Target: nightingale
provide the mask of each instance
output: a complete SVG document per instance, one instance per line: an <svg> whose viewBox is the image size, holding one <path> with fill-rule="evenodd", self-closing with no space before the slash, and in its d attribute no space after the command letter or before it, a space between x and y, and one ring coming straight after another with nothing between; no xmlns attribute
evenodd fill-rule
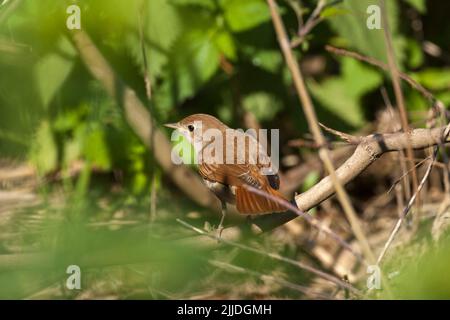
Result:
<svg viewBox="0 0 450 320"><path fill-rule="evenodd" d="M250 191L243 186L248 185L261 190L266 193L281 199L286 200L279 192L279 176L271 167L271 161L265 150L255 137L240 130L231 129L215 117L207 114L193 114L176 123L165 124L166 127L175 129L187 139L192 145L197 157L198 171L208 189L214 193L221 203L221 210L222 216L218 228L219 238L222 231L227 209L227 203L236 205L237 212L244 214L258 214L287 211L279 203L261 195Z"/></svg>

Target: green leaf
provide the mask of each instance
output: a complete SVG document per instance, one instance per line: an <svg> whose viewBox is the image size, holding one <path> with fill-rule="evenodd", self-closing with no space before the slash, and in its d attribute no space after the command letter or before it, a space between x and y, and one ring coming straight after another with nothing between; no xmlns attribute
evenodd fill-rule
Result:
<svg viewBox="0 0 450 320"><path fill-rule="evenodd" d="M215 1L213 0L170 0L171 3L182 6L182 5L197 6L209 9L215 9L216 7Z"/></svg>
<svg viewBox="0 0 450 320"><path fill-rule="evenodd" d="M57 47L60 51L60 53L51 53L43 57L36 65L34 71L34 75L38 86L42 104L47 107L58 90L62 85L72 69L74 62L73 58L75 54L75 50L69 41L64 36L59 42Z"/></svg>
<svg viewBox="0 0 450 320"><path fill-rule="evenodd" d="M380 4L378 0L346 0L336 7L347 12L347 14L337 15L327 19L331 26L338 34L346 42L347 46L369 56L387 63L386 48L384 38L384 33L381 22L381 28L372 30L367 27L367 20L369 16L366 9L371 5L376 5L381 8ZM398 6L396 1L385 1L388 14L388 19L390 30L392 36L395 54L398 64L401 68L404 55L404 42L398 31L398 17L399 13Z"/></svg>
<svg viewBox="0 0 450 320"><path fill-rule="evenodd" d="M406 2L417 10L419 13L424 14L425 14L427 10L426 7L426 1L424 0L403 0Z"/></svg>
<svg viewBox="0 0 450 320"><path fill-rule="evenodd" d="M380 85L382 81L382 76L374 70L351 58L342 58L342 73L340 77L332 77L319 84L312 81L308 81L308 85L314 97L327 109L349 124L355 127L359 127L364 124L364 113L360 105L360 99L364 94Z"/></svg>
<svg viewBox="0 0 450 320"><path fill-rule="evenodd" d="M281 102L273 95L265 92L255 92L257 93L252 93L244 97L242 101L243 108L248 111L255 115L256 118L260 121L270 120L273 119L277 112L281 110L282 108Z"/></svg>
<svg viewBox="0 0 450 320"><path fill-rule="evenodd" d="M222 0L221 5L224 10L225 14L225 18L232 31L237 32L241 32L255 27L269 20L270 20L270 13L267 5L265 1L261 0Z"/></svg>
<svg viewBox="0 0 450 320"><path fill-rule="evenodd" d="M194 29L183 35L173 48L171 58L170 69L171 79L165 84L169 86L167 89L173 92L176 96L174 102L179 102L194 95L199 88L214 75L218 68L219 64L219 51L211 39L211 32L198 29Z"/></svg>
<svg viewBox="0 0 450 320"><path fill-rule="evenodd" d="M413 74L412 77L421 84L429 89L434 90L441 90L450 89L450 68L435 69L437 68L427 68L426 70Z"/></svg>
<svg viewBox="0 0 450 320"><path fill-rule="evenodd" d="M84 142L83 151L84 155L88 161L90 161L92 165L95 165L102 169L107 170L111 168L111 161L107 143L105 137L104 131L100 128L96 129L87 134Z"/></svg>
<svg viewBox="0 0 450 320"><path fill-rule="evenodd" d="M348 11L332 6L328 7L327 7L321 12L320 17L323 19L325 19L340 15L348 14Z"/></svg>
<svg viewBox="0 0 450 320"><path fill-rule="evenodd" d="M234 61L237 57L236 52L236 46L231 34L230 33L225 31L220 31L215 37L215 42L217 46L221 53L222 53L229 59Z"/></svg>
<svg viewBox="0 0 450 320"><path fill-rule="evenodd" d="M279 68L283 65L283 59L281 55L280 51L274 50L258 50L251 54L252 60L253 65L270 72L274 73L278 72Z"/></svg>

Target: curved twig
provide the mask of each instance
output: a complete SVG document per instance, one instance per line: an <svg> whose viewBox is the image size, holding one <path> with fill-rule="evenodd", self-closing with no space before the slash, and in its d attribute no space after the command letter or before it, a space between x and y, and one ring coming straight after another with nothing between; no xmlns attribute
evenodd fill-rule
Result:
<svg viewBox="0 0 450 320"><path fill-rule="evenodd" d="M443 143L449 143L450 139L447 136L444 141L440 140L447 135L445 135L446 126L432 129L416 129L412 130L408 133L401 132L388 134L374 134L363 138L356 148L354 152L336 171L337 176L342 184L346 184L362 173L365 169L379 158L384 153L406 149L410 142L413 149L423 149ZM301 211L305 212L316 206L334 194L334 188L330 177L325 177L318 183L305 192L296 196L295 201L298 207ZM277 227L297 217L298 216L290 212L278 213L264 215L252 220L253 224L257 225L262 231L267 231Z"/></svg>

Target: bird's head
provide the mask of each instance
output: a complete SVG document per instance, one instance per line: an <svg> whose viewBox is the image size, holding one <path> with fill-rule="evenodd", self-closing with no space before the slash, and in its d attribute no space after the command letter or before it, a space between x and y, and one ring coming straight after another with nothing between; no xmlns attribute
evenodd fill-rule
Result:
<svg viewBox="0 0 450 320"><path fill-rule="evenodd" d="M187 117L176 123L172 123L166 124L164 126L175 129L187 139L191 143L195 146L197 144L202 143L204 135L208 130L213 129L220 130L223 134L228 127L219 120L211 115L205 114L194 114Z"/></svg>

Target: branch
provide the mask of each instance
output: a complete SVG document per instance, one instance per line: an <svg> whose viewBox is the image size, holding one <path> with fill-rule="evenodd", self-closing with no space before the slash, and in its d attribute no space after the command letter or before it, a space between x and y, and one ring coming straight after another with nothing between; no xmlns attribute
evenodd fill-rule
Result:
<svg viewBox="0 0 450 320"><path fill-rule="evenodd" d="M413 149L423 149L441 144L446 127L431 129L418 129L412 130L408 133L401 132L388 134L374 134L363 138L351 156L336 170L336 174L342 184L345 185L359 175L370 165L385 153L395 151L405 150L410 143ZM315 207L335 193L334 188L330 177L325 177L321 181L305 192L296 196L295 199L296 204L300 210L305 212ZM259 227L263 231L267 231L277 227L297 217L296 213L290 212L263 215L253 219L252 223ZM445 138L444 143L450 143L450 138Z"/></svg>
<svg viewBox="0 0 450 320"><path fill-rule="evenodd" d="M144 2L141 2L141 13L138 13L139 29L139 33L141 50L143 61L143 65L144 81L146 92L148 108L150 113L154 113L154 110L152 98L152 85L150 75L148 69L147 56L146 47L144 41L144 34L142 20L142 13L147 11L143 8ZM156 216L157 202L157 192L156 188L157 182L156 167L155 170L152 170L150 179L151 183L150 200L150 212L149 221L152 222ZM149 144L150 142L151 149L154 149L155 141L154 130L151 130ZM151 152L150 163L151 167L155 167L155 154ZM154 118L151 116L151 127L154 128L155 126Z"/></svg>
<svg viewBox="0 0 450 320"><path fill-rule="evenodd" d="M220 268L229 272L242 273L256 277L263 281L267 281L272 282L284 287L301 292L302 293L311 298L318 299L331 300L335 299L334 297L325 295L322 293L315 290L312 290L308 287L300 285L287 281L280 277L261 273L250 269L227 263L216 260L210 260L209 263L216 268Z"/></svg>
<svg viewBox="0 0 450 320"><path fill-rule="evenodd" d="M319 124L323 129L332 134L335 135L348 143L352 145L357 145L361 140L360 138L334 129L330 128L319 122Z"/></svg>

